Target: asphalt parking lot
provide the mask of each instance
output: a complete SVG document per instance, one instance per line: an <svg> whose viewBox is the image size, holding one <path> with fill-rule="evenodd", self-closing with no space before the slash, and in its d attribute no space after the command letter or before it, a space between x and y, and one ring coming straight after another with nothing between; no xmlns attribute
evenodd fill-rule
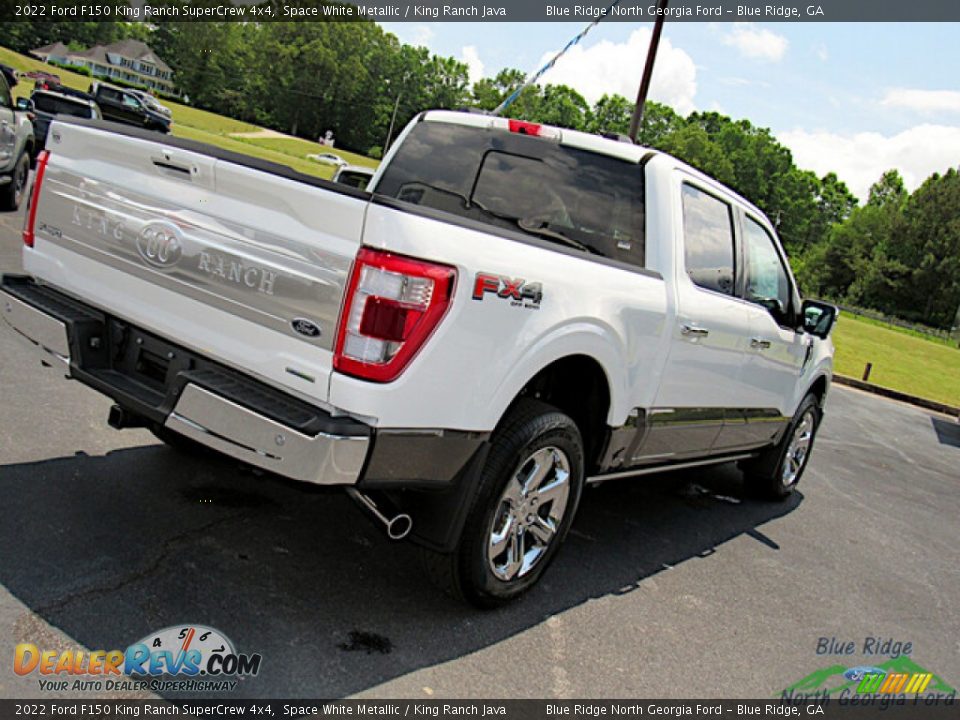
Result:
<svg viewBox="0 0 960 720"><path fill-rule="evenodd" d="M604 484L587 491L571 538L543 583L520 603L482 614L439 595L423 578L414 547L388 542L341 492L319 490L257 475L226 462L182 456L138 429L118 432L105 425L110 401L77 384L50 380L17 345L0 334L0 697L42 697L36 675L20 678L10 670L14 644L28 641L47 648L118 649L171 624L198 623L221 629L241 651L263 654L261 674L245 681L232 697L709 697L769 697L828 665L878 664L887 658L862 655L863 642L872 637L912 643L911 660L953 687L960 687L960 573L957 550L960 531L960 428L948 418L835 386L801 491L783 505L744 500L736 468L725 467ZM0 217L0 271L19 271L21 217ZM817 655L821 636L856 643L854 657Z"/></svg>

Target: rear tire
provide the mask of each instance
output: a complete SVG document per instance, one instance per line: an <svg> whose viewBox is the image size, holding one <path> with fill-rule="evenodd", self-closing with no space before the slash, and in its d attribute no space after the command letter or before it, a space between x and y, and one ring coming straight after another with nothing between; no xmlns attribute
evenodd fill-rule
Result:
<svg viewBox="0 0 960 720"><path fill-rule="evenodd" d="M809 460L815 437L822 415L816 396L809 394L802 401L779 443L765 450L759 457L741 464L747 491L755 497L767 500L783 500L795 491Z"/></svg>
<svg viewBox="0 0 960 720"><path fill-rule="evenodd" d="M580 499L584 478L584 455L581 434L572 419L554 407L536 400L521 398L507 414L491 438L491 448L456 548L447 554L423 549L424 569L433 582L453 596L481 608L490 608L505 604L529 590L542 576L554 558L570 527Z"/></svg>
<svg viewBox="0 0 960 720"><path fill-rule="evenodd" d="M7 211L14 211L18 210L26 194L29 177L30 161L27 152L23 151L19 157L13 170L10 174L10 182L0 188L0 210Z"/></svg>

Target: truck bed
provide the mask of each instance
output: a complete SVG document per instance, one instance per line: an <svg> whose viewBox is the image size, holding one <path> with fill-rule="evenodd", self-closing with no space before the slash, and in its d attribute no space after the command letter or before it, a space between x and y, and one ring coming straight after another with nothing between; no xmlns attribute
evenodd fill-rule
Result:
<svg viewBox="0 0 960 720"><path fill-rule="evenodd" d="M39 198L35 247L25 258L25 269L34 276L134 324L144 326L229 366L243 369L312 402L326 403L334 335L350 265L359 247L368 194L297 173L289 168L190 142L101 121L59 120L52 125L48 148L50 153Z"/></svg>

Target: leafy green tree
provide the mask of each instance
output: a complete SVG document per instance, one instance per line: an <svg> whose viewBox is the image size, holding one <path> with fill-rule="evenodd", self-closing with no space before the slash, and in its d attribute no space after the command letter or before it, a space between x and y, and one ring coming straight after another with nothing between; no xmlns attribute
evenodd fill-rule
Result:
<svg viewBox="0 0 960 720"><path fill-rule="evenodd" d="M605 94L593 105L592 116L587 128L588 132L601 133L606 132L627 135L633 110L633 104L621 95L609 95Z"/></svg>
<svg viewBox="0 0 960 720"><path fill-rule="evenodd" d="M902 177L896 169L891 169L884 173L882 177L870 187L867 204L871 206L882 207L892 203L901 206L908 197Z"/></svg>
<svg viewBox="0 0 960 720"><path fill-rule="evenodd" d="M733 164L721 146L712 140L704 128L695 124L690 124L667 136L660 142L660 149L686 162L723 183L731 184L736 176Z"/></svg>
<svg viewBox="0 0 960 720"><path fill-rule="evenodd" d="M642 121L638 130L637 141L640 145L656 148L660 147L665 138L679 131L688 123L669 106L651 101L646 101ZM632 116L634 102L627 101L630 107L630 116ZM629 131L629 116L628 118L625 133Z"/></svg>
<svg viewBox="0 0 960 720"><path fill-rule="evenodd" d="M585 130L591 120L591 112L588 104L584 98L569 86L561 85L548 85L545 89L538 110L536 120L543 123L576 130Z"/></svg>
<svg viewBox="0 0 960 720"><path fill-rule="evenodd" d="M472 94L473 106L483 110L492 111L515 90L524 83L526 76L521 70L507 68L502 70L493 78L482 78L473 85ZM523 92L531 90L536 94L539 88L531 87Z"/></svg>
<svg viewBox="0 0 960 720"><path fill-rule="evenodd" d="M902 223L897 228L897 241L890 244L889 253L911 271L909 281L900 287L896 297L898 311L901 316L937 327L949 328L954 320L960 300L960 173L954 168L943 175L933 174L905 202L902 212Z"/></svg>

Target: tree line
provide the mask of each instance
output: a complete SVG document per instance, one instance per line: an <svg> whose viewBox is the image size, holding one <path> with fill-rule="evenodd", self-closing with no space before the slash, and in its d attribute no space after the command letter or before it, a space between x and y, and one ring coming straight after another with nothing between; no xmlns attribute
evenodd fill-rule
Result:
<svg viewBox="0 0 960 720"><path fill-rule="evenodd" d="M491 110L523 83L525 72L510 68L471 84L466 63L403 43L373 22L252 23L159 21L153 24L113 22L61 23L5 23L0 29L0 43L21 52L58 40L87 45L108 43L128 36L144 40L174 69L177 88L197 107L311 139L333 130L339 146L380 157L395 112L395 133L421 110L431 108ZM821 177L797 167L790 152L767 129L713 112L695 112L684 118L665 105L647 102L639 143L669 152L728 185L762 209L778 228L804 293L871 309L935 327L950 328L960 304L960 180L955 170L931 177L911 195L894 169L878 180L863 207L834 172ZM633 102L607 94L591 105L576 90L560 84L525 88L507 114L512 117L591 132L627 133Z"/></svg>

